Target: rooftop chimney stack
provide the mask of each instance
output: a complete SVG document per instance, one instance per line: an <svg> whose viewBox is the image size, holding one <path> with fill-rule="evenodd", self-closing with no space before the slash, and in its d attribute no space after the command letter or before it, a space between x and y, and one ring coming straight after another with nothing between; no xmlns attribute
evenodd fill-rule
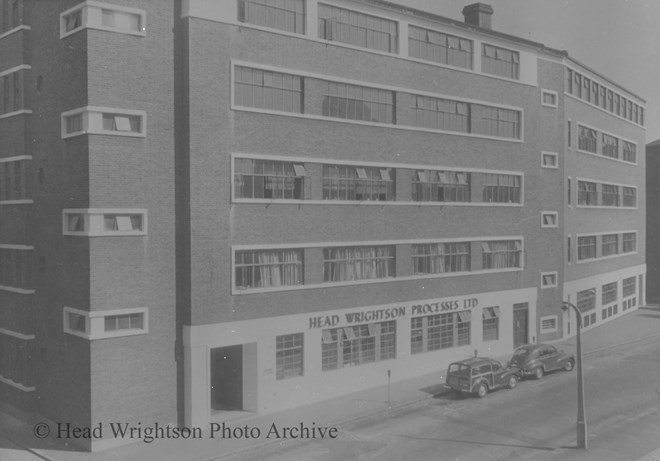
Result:
<svg viewBox="0 0 660 461"><path fill-rule="evenodd" d="M474 3L463 8L462 13L464 16L464 23L487 29L491 29L491 17L494 11L491 5L481 3Z"/></svg>

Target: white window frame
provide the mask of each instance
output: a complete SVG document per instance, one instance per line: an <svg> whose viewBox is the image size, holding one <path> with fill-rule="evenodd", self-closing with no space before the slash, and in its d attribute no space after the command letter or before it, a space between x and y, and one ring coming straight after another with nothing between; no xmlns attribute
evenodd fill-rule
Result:
<svg viewBox="0 0 660 461"><path fill-rule="evenodd" d="M552 271L548 272L541 272L540 277L540 282L541 288L548 288L557 287L558 285L558 272L556 271ZM544 281L544 277L548 277L546 276L551 276L554 278L554 282L550 284L545 284Z"/></svg>
<svg viewBox="0 0 660 461"><path fill-rule="evenodd" d="M105 236L142 236L147 235L147 226L148 222L146 209L108 208L91 208L89 209L64 209L62 212L62 231L63 235L88 237ZM140 215L142 221L141 229L137 230L132 229L128 230L105 230L104 217L108 215L114 215L118 217L127 217L131 215ZM83 231L73 231L69 230L69 215L82 215L83 221Z"/></svg>
<svg viewBox="0 0 660 461"><path fill-rule="evenodd" d="M149 322L149 309L145 307L96 311L86 311L70 307L63 307L63 331L68 334L80 337L89 340L103 339L148 334L149 330L148 326ZM142 328L105 331L105 318L110 316L125 315L142 314ZM85 316L85 331L74 330L69 327L69 313Z"/></svg>
<svg viewBox="0 0 660 461"><path fill-rule="evenodd" d="M542 89L541 94L541 105L547 107L558 108L558 92L550 90ZM554 98L555 102L554 104L550 104L545 102L545 95L552 95Z"/></svg>
<svg viewBox="0 0 660 461"><path fill-rule="evenodd" d="M547 333L556 332L558 329L558 317L559 316L556 315L552 316L548 316L540 317L539 319L539 323L540 333ZM543 322L548 320L550 320L554 321L554 328L548 328L544 329L543 326Z"/></svg>
<svg viewBox="0 0 660 461"><path fill-rule="evenodd" d="M559 224L558 217L558 212L545 211L541 211L541 228L558 228ZM545 224L545 218L551 216L552 216L554 220L554 224Z"/></svg>
<svg viewBox="0 0 660 461"><path fill-rule="evenodd" d="M559 168L559 164L558 153L555 152L543 151L541 153L541 167L544 168L557 169ZM552 164L547 164L545 161L546 157L551 158L553 158L554 163Z"/></svg>
<svg viewBox="0 0 660 461"><path fill-rule="evenodd" d="M60 39L64 38L86 28L94 29L137 36L146 36L146 10L121 6L114 4L107 3L88 0L65 11L60 14ZM103 10L108 10L116 12L137 15L140 19L140 30L133 30L117 27L112 27L104 25L102 20ZM71 30L66 31L66 17L70 14L81 11L81 25Z"/></svg>
<svg viewBox="0 0 660 461"><path fill-rule="evenodd" d="M61 137L64 139L86 134L96 134L117 136L130 137L145 138L147 134L147 116L145 111L119 108L115 108L92 106L87 106L67 111L61 114ZM103 127L103 115L128 116L136 116L140 118L140 132L113 130L105 130ZM78 114L82 114L82 129L71 133L67 133L66 124L67 119Z"/></svg>

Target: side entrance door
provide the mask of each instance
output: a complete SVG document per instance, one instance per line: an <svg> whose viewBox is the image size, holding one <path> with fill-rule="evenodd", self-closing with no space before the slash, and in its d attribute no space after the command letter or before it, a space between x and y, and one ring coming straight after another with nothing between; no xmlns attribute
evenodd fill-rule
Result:
<svg viewBox="0 0 660 461"><path fill-rule="evenodd" d="M514 349L520 346L528 343L528 303L519 303L513 305L513 347Z"/></svg>
<svg viewBox="0 0 660 461"><path fill-rule="evenodd" d="M211 349L210 365L211 371L211 406L213 410L243 410L243 345L235 345L231 346Z"/></svg>

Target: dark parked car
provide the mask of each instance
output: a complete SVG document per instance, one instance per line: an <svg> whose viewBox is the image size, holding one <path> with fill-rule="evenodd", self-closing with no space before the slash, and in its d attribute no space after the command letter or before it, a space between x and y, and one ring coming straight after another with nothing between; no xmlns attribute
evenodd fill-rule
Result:
<svg viewBox="0 0 660 461"><path fill-rule="evenodd" d="M499 361L487 358L474 357L472 358L453 363L449 365L446 378L446 386L456 391L472 393L482 398L491 390L503 387L507 387L510 389L516 388L518 382L517 369L515 368L503 367Z"/></svg>
<svg viewBox="0 0 660 461"><path fill-rule="evenodd" d="M518 376L533 376L537 379L542 378L548 372L560 369L570 371L574 368L575 362L574 354L566 353L562 350L558 350L555 346L546 344L528 344L517 348L514 353L509 365L519 369Z"/></svg>

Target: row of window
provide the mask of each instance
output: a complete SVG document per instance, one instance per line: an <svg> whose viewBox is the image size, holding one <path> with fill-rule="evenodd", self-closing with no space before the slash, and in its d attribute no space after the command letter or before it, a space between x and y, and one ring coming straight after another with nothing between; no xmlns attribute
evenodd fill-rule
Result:
<svg viewBox="0 0 660 461"><path fill-rule="evenodd" d="M396 321L389 321L322 330L322 371L326 371L361 365L396 358ZM411 319L411 355L467 345L471 345L471 333L472 311L457 312L418 317ZM280 380L299 376L303 376L304 352L303 333L276 336L276 378ZM484 342L498 340L500 331L500 307L495 306L482 308L482 338Z"/></svg>
<svg viewBox="0 0 660 461"><path fill-rule="evenodd" d="M577 260L580 261L628 253L634 253L637 249L636 244L637 240L637 236L636 232L619 233L607 234L578 236L577 241Z"/></svg>
<svg viewBox="0 0 660 461"><path fill-rule="evenodd" d="M609 158L616 159L631 163L637 163L637 157L636 144L626 141L605 133L599 132L595 129L580 125L578 125L578 149L583 151L602 155ZM569 122L569 137L570 135L570 120Z"/></svg>
<svg viewBox="0 0 660 461"><path fill-rule="evenodd" d="M4 161L0 158L0 201L19 200L26 199L27 193L26 162L29 158L21 158L16 160Z"/></svg>
<svg viewBox="0 0 660 461"><path fill-rule="evenodd" d="M640 125L644 126L644 108L629 99L582 74L572 69L567 68L565 93L573 95L586 102Z"/></svg>
<svg viewBox="0 0 660 461"><path fill-rule="evenodd" d="M610 184L598 183L590 181L578 180L577 205L599 207L620 207L635 208L637 205L637 189L633 187ZM569 187L569 205L570 203L570 188L571 178L568 179Z"/></svg>
<svg viewBox="0 0 660 461"><path fill-rule="evenodd" d="M236 65L234 69L234 106L254 108L351 120L418 127L453 132L482 135L510 139L522 139L522 111L482 104L435 97L421 96L408 93L336 82Z"/></svg>
<svg viewBox="0 0 660 461"><path fill-rule="evenodd" d="M234 162L234 197L254 199L293 199L304 200L319 197L325 200L374 201L393 201L405 199L396 195L397 177L409 178L412 186L411 200L418 202L511 203L522 203L522 176L512 174L431 170L412 170L373 166L354 166L245 158L235 157ZM312 185L312 178L320 176L319 185Z"/></svg>
<svg viewBox="0 0 660 461"><path fill-rule="evenodd" d="M595 323L596 321L596 316L595 312L590 312L596 309L596 288L591 288L577 292L577 301L576 305L578 309L582 314L585 327ZM617 315L618 307L616 303L618 298L618 281L614 281L601 286L601 294L602 318L603 320L613 315ZM636 298L631 298L635 293L636 285L635 276L623 279L622 284L622 298L629 298L623 300L622 307L624 311L636 305ZM605 305L613 304L609 306Z"/></svg>
<svg viewBox="0 0 660 461"><path fill-rule="evenodd" d="M399 54L399 25L396 21L336 6L318 3L318 38L382 52ZM408 55L419 59L466 69L473 69L474 44L472 40L457 36L416 26L410 25L408 29ZM299 34L305 34L305 18L306 12L304 0L238 0L238 21ZM481 72L513 79L519 79L519 52L488 44L482 44L481 53Z"/></svg>
<svg viewBox="0 0 660 461"><path fill-rule="evenodd" d="M384 245L382 246L368 246L317 248L300 248L269 250L236 250L234 256L234 285L239 290L305 285L305 272L311 270L319 273L319 279L326 283L389 278L396 277L396 245ZM517 240L503 240L499 241L412 244L411 275L425 275L514 268L522 268L522 243ZM305 256L306 252L318 252L322 262L318 268L305 267ZM310 260L314 261L318 258L308 253ZM481 257L476 260L472 258L473 254Z"/></svg>
<svg viewBox="0 0 660 461"><path fill-rule="evenodd" d="M141 36L145 36L145 28L146 14L144 10L125 7L108 3L104 3L93 1L86 1L67 10L60 14L60 39L86 28L89 28L113 32Z"/></svg>
<svg viewBox="0 0 660 461"><path fill-rule="evenodd" d="M0 12L0 34L16 28L22 24L22 13L21 2L18 0L0 0L1 7Z"/></svg>
<svg viewBox="0 0 660 461"><path fill-rule="evenodd" d="M22 93L22 72L21 70L0 76L0 115L17 111L23 109Z"/></svg>

